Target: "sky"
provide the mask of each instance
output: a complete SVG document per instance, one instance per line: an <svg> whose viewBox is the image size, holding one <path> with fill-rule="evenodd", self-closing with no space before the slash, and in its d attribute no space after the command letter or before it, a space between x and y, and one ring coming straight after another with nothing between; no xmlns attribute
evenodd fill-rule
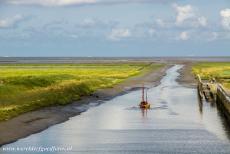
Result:
<svg viewBox="0 0 230 154"><path fill-rule="evenodd" d="M21 57L44 57L42 56L51 57L72 57L131 57L178 56L230 56L230 0L0 0L0 56Z"/></svg>

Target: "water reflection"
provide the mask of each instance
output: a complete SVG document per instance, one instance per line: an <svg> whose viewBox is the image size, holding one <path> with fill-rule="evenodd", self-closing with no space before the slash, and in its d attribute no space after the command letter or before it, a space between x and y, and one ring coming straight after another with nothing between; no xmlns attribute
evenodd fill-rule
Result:
<svg viewBox="0 0 230 154"><path fill-rule="evenodd" d="M144 118L147 117L148 109L140 109L142 114L143 119Z"/></svg>
<svg viewBox="0 0 230 154"><path fill-rule="evenodd" d="M198 99L199 112L202 120L204 124L210 132L214 133L219 137L225 140L230 140L230 123L223 113L220 108L217 107L216 102L208 102L199 98Z"/></svg>
<svg viewBox="0 0 230 154"><path fill-rule="evenodd" d="M218 114L221 118L220 117L222 125L225 131L225 133L230 141L230 121L219 107L218 108L217 106Z"/></svg>
<svg viewBox="0 0 230 154"><path fill-rule="evenodd" d="M209 128L208 128L211 132L215 132L219 137L223 139L228 139L230 142L230 122L223 112L221 108L219 107L218 106L215 101L209 102L206 101L201 99L202 98L198 97L198 101L199 111L200 114L202 119L206 125L209 125ZM203 113L203 110L205 110L205 113ZM209 116L209 118L209 119L206 117L206 116ZM218 123L219 123L219 125L215 125ZM205 116L205 117L204 119L203 116ZM210 118L210 117L214 117L212 118Z"/></svg>
<svg viewBox="0 0 230 154"><path fill-rule="evenodd" d="M199 97L198 99L198 103L199 111L202 118L203 110L203 103L201 99Z"/></svg>

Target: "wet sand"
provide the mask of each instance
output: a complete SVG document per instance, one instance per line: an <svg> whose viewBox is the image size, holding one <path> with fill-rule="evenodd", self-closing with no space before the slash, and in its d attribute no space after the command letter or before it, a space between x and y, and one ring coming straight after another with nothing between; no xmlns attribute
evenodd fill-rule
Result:
<svg viewBox="0 0 230 154"><path fill-rule="evenodd" d="M181 63L185 66L180 70L179 71L180 75L178 79L177 78L177 82L178 82L182 85L186 87L193 88L195 88L197 86L197 82L193 73L192 72L192 66L196 63L192 62L183 62Z"/></svg>
<svg viewBox="0 0 230 154"><path fill-rule="evenodd" d="M167 64L166 66L158 70L153 70L143 75L133 77L116 86L112 88L105 89L99 90L90 96L85 97L81 99L81 100L65 106L50 107L39 110L26 113L7 121L0 123L0 146L9 143L16 141L21 138L23 138L35 133L41 132L51 126L66 121L71 117L75 116L88 109L86 108L81 109L77 108L83 104L88 104L94 102L100 103L106 100L112 99L114 97L121 95L138 88L144 83L150 86L156 86L160 84L160 81L165 74L167 69L173 65Z"/></svg>

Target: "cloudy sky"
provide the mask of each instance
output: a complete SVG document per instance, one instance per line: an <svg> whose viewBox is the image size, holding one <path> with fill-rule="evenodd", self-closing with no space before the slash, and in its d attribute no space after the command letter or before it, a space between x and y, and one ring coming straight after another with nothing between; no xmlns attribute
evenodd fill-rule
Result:
<svg viewBox="0 0 230 154"><path fill-rule="evenodd" d="M0 0L0 56L230 56L230 0Z"/></svg>

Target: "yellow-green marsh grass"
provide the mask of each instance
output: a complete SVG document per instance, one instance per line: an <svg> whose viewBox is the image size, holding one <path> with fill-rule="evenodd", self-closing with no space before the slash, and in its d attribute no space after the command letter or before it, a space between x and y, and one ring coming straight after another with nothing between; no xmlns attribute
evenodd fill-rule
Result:
<svg viewBox="0 0 230 154"><path fill-rule="evenodd" d="M212 80L210 79L215 78L218 82L222 83L224 87L228 90L230 89L230 62L202 62L194 65L193 70L193 71L195 74L199 74L203 80Z"/></svg>
<svg viewBox="0 0 230 154"><path fill-rule="evenodd" d="M41 108L43 107L59 105L64 105L80 99L82 96L86 96L92 93L97 89L111 87L123 81L129 77L137 75L147 71L150 69L158 69L164 65L158 64L154 64L150 65L146 63L125 63L121 64L113 63L108 64L5 64L0 65L0 121L9 119L23 113Z"/></svg>

